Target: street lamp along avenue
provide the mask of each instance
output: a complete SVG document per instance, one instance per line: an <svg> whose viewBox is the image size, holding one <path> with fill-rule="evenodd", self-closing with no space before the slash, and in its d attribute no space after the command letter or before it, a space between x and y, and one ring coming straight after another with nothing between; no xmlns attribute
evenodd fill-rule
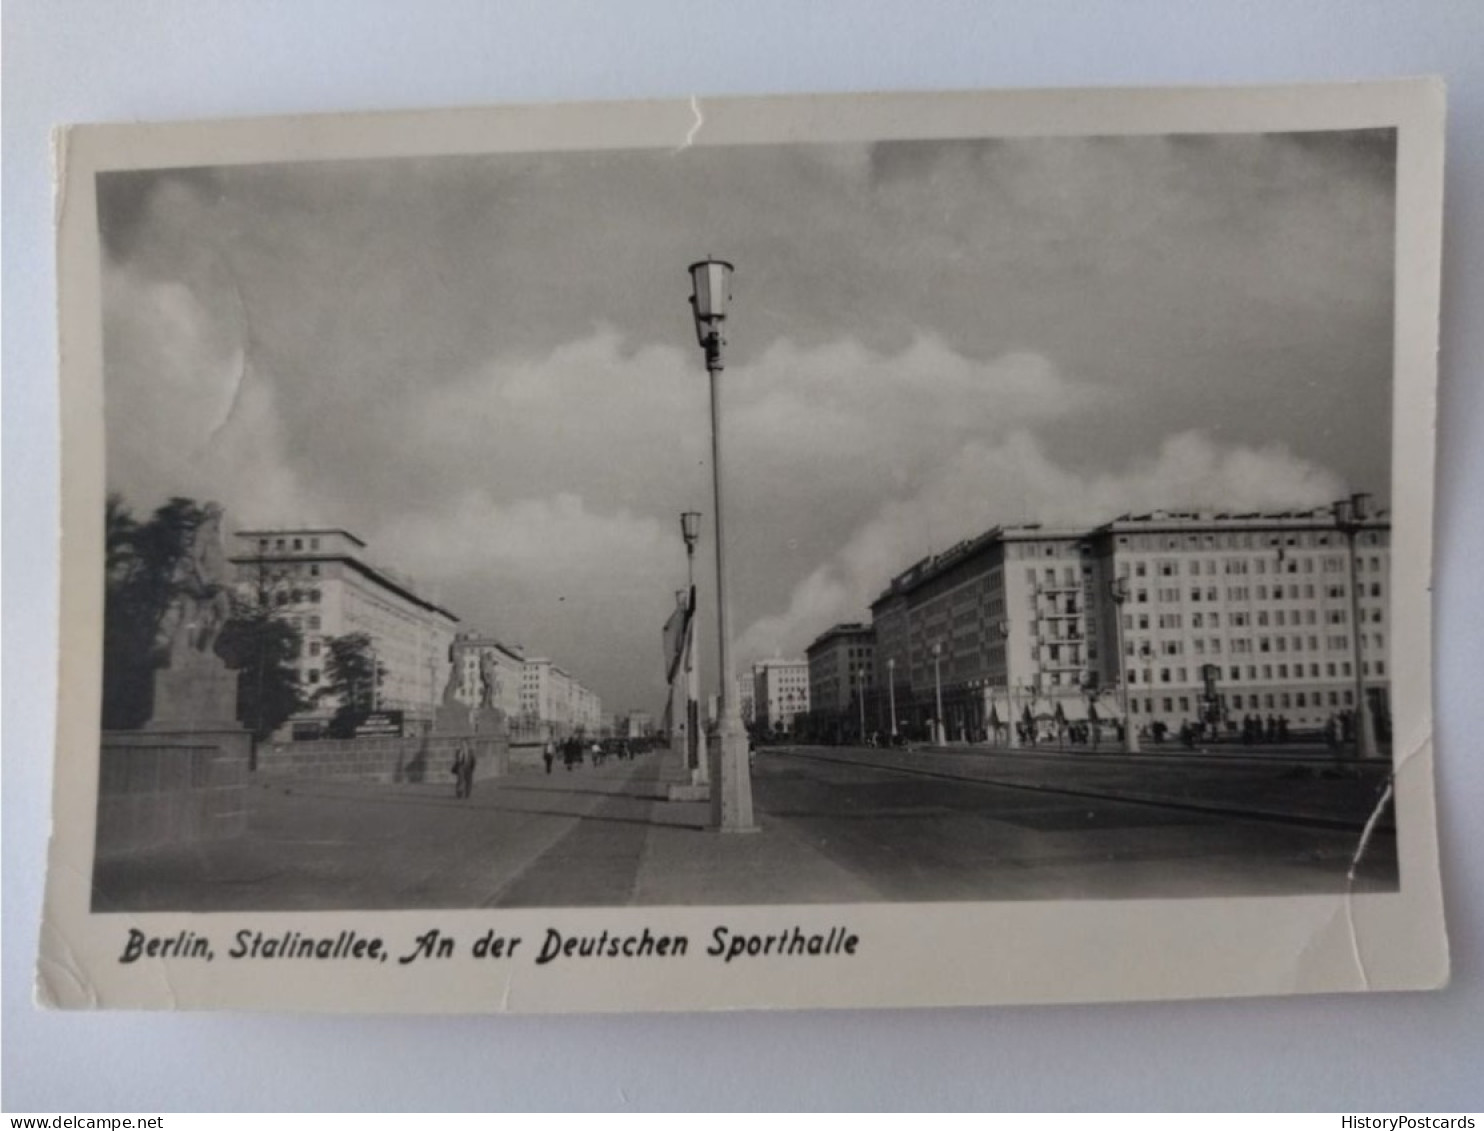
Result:
<svg viewBox="0 0 1484 1131"><path fill-rule="evenodd" d="M694 586L694 556L700 533L701 513L694 511L685 511L680 515L683 538L687 553L688 579L689 585Z"/></svg>
<svg viewBox="0 0 1484 1131"><path fill-rule="evenodd" d="M887 663L890 704L891 736L894 745L898 734L897 719L895 699L895 686L894 671L896 662L894 658L888 658Z"/></svg>
<svg viewBox="0 0 1484 1131"><path fill-rule="evenodd" d="M1115 618L1118 678L1123 716L1124 750L1128 753L1139 753L1137 730L1129 712L1128 666L1123 634L1123 609L1129 595L1128 577L1120 576L1111 583L1111 595L1115 605Z"/></svg>
<svg viewBox="0 0 1484 1131"><path fill-rule="evenodd" d="M692 288L691 302L698 344L702 347L709 378L720 672L718 692L721 710L716 744L708 752L711 759L711 823L722 832L755 832L747 736L741 720L731 655L729 595L726 574L726 542L724 537L719 380L723 369L724 328L729 300L732 264L709 257L689 266Z"/></svg>
<svg viewBox="0 0 1484 1131"><path fill-rule="evenodd" d="M931 649L934 660L935 682L935 706L936 716L934 722L934 745L942 745L946 744L946 731L943 719L942 688L941 683L941 658L942 646L940 642L935 642Z"/></svg>
<svg viewBox="0 0 1484 1131"><path fill-rule="evenodd" d="M1362 650L1362 617L1356 560L1357 535L1371 516L1371 496L1367 493L1358 493L1332 504L1336 525L1347 537L1348 578L1350 595L1354 709L1356 757L1361 760L1377 758L1378 754L1374 725L1365 690Z"/></svg>
<svg viewBox="0 0 1484 1131"><path fill-rule="evenodd" d="M1009 749L1018 749L1020 744L1018 727L1021 721L1017 714L1017 706L1014 688L1010 677L1011 665L1009 659L1009 640L1011 633L1009 621L1001 618L997 627L1003 644L1006 691L1010 715L1007 724L1006 744Z"/></svg>

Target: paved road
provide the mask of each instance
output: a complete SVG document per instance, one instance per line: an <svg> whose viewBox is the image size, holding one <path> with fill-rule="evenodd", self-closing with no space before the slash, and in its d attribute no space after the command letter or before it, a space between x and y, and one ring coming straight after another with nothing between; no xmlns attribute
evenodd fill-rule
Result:
<svg viewBox="0 0 1484 1131"><path fill-rule="evenodd" d="M1383 802L1391 771L1388 762L1342 763L1300 755L1248 757L1235 754L1176 756L1127 755L1114 751L1062 753L1039 748L1033 751L1006 751L983 747L876 749L862 747L802 746L774 748L777 755L833 761L1074 795L1165 803L1170 806L1226 815L1264 816L1360 832L1372 819L1387 829L1393 824L1393 807Z"/></svg>
<svg viewBox="0 0 1484 1131"><path fill-rule="evenodd" d="M1342 890L1359 839L1356 833L1107 799L1077 797L774 754L760 759L756 785L757 806L771 818L788 822L804 843L868 879L883 899L911 900L1159 897L1315 893ZM1357 872L1357 890L1389 890L1396 886L1395 838L1384 830L1374 837Z"/></svg>
<svg viewBox="0 0 1484 1131"><path fill-rule="evenodd" d="M723 836L704 830L706 805L661 801L661 755L549 775L530 771L478 783L472 800L454 800L451 786L256 781L250 791L249 833L236 842L138 855L100 865L95 880L95 910L280 910L905 901L1186 896L1344 891L1357 834L1107 800L1078 798L763 752L755 770L755 801L763 831L755 836ZM1357 876L1359 891L1395 887L1395 840L1383 829L1371 846Z"/></svg>

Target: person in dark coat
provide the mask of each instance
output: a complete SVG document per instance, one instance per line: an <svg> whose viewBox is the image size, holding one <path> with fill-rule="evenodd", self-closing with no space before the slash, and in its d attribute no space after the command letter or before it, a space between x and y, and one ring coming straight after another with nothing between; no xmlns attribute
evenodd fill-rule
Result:
<svg viewBox="0 0 1484 1131"><path fill-rule="evenodd" d="M466 799L472 794L472 789L476 759L472 749L467 743L461 743L455 760L454 767L456 779L456 797Z"/></svg>

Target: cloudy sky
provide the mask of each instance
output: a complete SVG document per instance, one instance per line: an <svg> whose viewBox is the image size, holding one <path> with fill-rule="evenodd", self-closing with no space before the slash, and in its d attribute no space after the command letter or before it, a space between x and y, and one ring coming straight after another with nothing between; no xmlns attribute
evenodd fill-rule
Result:
<svg viewBox="0 0 1484 1131"><path fill-rule="evenodd" d="M224 502L231 527L318 524L345 527L369 541L374 559L411 574L467 622L564 662L617 710L662 704L660 629L685 571L678 513L711 509L706 381L687 306L687 263L711 253L737 264L724 396L729 555L740 660L795 653L833 621L859 618L894 571L999 521L1098 522L1130 508L1309 506L1361 488L1389 496L1394 142L1389 131L1327 134L923 142L308 163L101 175L109 487L142 512L175 493ZM710 581L709 530L697 566Z"/></svg>

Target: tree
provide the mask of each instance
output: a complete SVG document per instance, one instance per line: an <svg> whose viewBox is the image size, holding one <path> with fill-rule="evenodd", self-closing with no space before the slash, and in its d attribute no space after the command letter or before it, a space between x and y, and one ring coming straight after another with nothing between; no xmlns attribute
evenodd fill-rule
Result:
<svg viewBox="0 0 1484 1131"><path fill-rule="evenodd" d="M291 716L310 704L302 697L296 663L302 644L300 632L290 623L263 609L247 608L224 625L216 650L230 668L236 669L238 678L237 719L253 733L255 741L264 741Z"/></svg>
<svg viewBox="0 0 1484 1131"><path fill-rule="evenodd" d="M133 729L150 719L153 709L153 674L163 661L157 637L163 617L174 601L176 568L189 549L195 533L206 517L205 509L188 498L174 497L142 524L134 518L118 495L109 495L106 508L103 706L101 723L105 729Z"/></svg>
<svg viewBox="0 0 1484 1131"><path fill-rule="evenodd" d="M290 717L311 704L302 693L296 662L303 646L301 631L281 611L283 603L278 597L292 575L287 570L259 560L254 571L234 596L234 616L224 628L217 649L228 665L238 671L238 720L252 732L256 741L264 741Z"/></svg>
<svg viewBox="0 0 1484 1131"><path fill-rule="evenodd" d="M206 507L188 498L174 497L143 523L135 519L118 495L108 497L106 512L106 576L102 726L106 729L132 729L143 725L152 715L154 672L166 661L158 637L163 618L177 596L176 570L206 516ZM298 630L278 613L274 592L282 577L261 571L255 583L233 595L233 616L223 627L215 646L217 654L238 674L237 718L261 740L304 706L294 663L302 643Z"/></svg>
<svg viewBox="0 0 1484 1131"><path fill-rule="evenodd" d="M386 671L376 658L373 639L367 633L352 633L326 639L325 685L317 693L320 698L335 698L339 702L328 728L332 737L349 737L354 734L355 727L377 704L380 683Z"/></svg>

